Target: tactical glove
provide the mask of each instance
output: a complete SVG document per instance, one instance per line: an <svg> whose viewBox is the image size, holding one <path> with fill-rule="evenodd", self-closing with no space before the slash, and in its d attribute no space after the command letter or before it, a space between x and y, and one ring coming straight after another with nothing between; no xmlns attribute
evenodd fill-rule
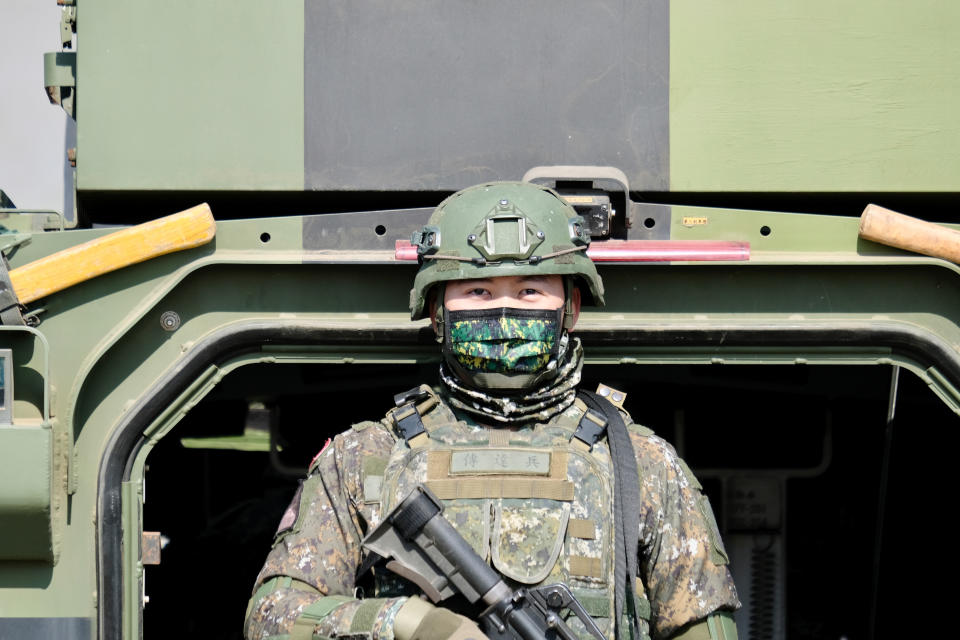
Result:
<svg viewBox="0 0 960 640"><path fill-rule="evenodd" d="M481 631L474 621L441 607L437 607L417 597L411 597L399 610L394 621L394 633L396 640L488 640L487 636Z"/></svg>

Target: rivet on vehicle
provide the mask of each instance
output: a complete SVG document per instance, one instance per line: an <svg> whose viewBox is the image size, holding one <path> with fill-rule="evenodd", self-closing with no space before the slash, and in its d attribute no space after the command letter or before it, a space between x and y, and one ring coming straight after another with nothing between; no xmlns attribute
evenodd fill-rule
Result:
<svg viewBox="0 0 960 640"><path fill-rule="evenodd" d="M160 318L160 323L162 328L167 331L174 331L180 327L181 320L178 314L174 311L165 311Z"/></svg>
<svg viewBox="0 0 960 640"><path fill-rule="evenodd" d="M472 243L476 241L477 237L475 234L469 234L467 237L467 242Z"/></svg>
<svg viewBox="0 0 960 640"><path fill-rule="evenodd" d="M544 239L545 235L543 231L539 231L536 233L536 237L541 240Z"/></svg>

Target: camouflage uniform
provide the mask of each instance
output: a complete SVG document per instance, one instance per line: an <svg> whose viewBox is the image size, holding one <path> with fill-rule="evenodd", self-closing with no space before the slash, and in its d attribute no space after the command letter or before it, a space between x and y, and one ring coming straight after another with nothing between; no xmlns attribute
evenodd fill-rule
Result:
<svg viewBox="0 0 960 640"><path fill-rule="evenodd" d="M317 457L283 518L275 543L260 574L248 612L245 634L248 640L284 637L336 637L393 638L392 620L404 600L402 582L379 574L373 598L355 599L355 573L361 561L361 540L415 485L424 482L444 501L447 520L513 585L567 582L607 636L612 637L609 615L613 609L612 466L605 440L598 441L591 450L570 438L584 414L580 400L546 423L516 430L487 428L456 414L444 400L433 395L418 407L427 434L407 442L398 435L391 415L380 422L364 422L339 435ZM642 632L661 639L717 610L739 607L710 507L697 482L671 446L622 412L633 442L640 478L640 578L637 582L637 610L643 618Z"/></svg>

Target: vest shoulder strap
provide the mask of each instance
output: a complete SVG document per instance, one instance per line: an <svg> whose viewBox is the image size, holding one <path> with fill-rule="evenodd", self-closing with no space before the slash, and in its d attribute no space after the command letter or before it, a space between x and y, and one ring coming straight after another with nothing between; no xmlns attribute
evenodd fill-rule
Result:
<svg viewBox="0 0 960 640"><path fill-rule="evenodd" d="M397 433L410 445L412 441L422 442L426 437L426 432L422 416L440 404L436 394L428 385L424 384L394 396L396 408L388 412L388 419L392 422Z"/></svg>
<svg viewBox="0 0 960 640"><path fill-rule="evenodd" d="M570 441L579 440L584 446L589 451L597 441L604 436L607 426L607 419L604 414L597 410L588 406L582 401L578 400L577 405L583 412L581 419Z"/></svg>

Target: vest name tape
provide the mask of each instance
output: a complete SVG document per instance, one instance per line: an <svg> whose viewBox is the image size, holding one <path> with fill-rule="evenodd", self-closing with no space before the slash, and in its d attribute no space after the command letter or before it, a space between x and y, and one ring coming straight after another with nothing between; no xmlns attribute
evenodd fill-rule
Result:
<svg viewBox="0 0 960 640"><path fill-rule="evenodd" d="M551 456L550 452L537 451L525 451L521 449L498 450L492 449L478 449L473 451L456 451L452 452L449 470L451 475L472 474L502 474L549 475Z"/></svg>
<svg viewBox="0 0 960 640"><path fill-rule="evenodd" d="M452 449L434 449L427 452L427 480L435 480L469 476L512 475L530 477L545 476L560 480L566 480L568 456L566 451L562 449L548 450L516 447L504 448L471 447Z"/></svg>

